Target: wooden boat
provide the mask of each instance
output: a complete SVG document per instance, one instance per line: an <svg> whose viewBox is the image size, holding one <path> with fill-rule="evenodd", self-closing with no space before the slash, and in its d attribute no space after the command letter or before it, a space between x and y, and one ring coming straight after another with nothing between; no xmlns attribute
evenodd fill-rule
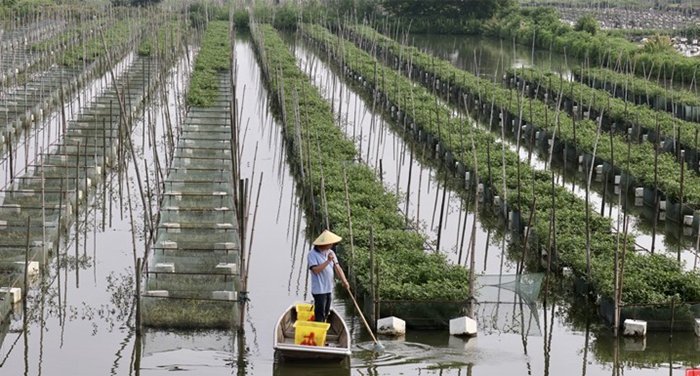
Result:
<svg viewBox="0 0 700 376"><path fill-rule="evenodd" d="M331 325L326 333L326 340L324 345L318 346L314 346L295 344L295 340L296 328L293 326L297 319L297 314L295 305L291 305L280 317L275 327L273 344L276 354L286 359L305 359L309 360L318 359L322 359L332 361L342 361L350 356L351 341L349 332L345 323L341 316L332 308L327 322Z"/></svg>

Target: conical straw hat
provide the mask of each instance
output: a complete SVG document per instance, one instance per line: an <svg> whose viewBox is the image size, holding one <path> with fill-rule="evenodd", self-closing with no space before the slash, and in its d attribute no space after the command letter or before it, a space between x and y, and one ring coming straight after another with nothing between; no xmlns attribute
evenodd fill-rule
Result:
<svg viewBox="0 0 700 376"><path fill-rule="evenodd" d="M342 239L343 238L327 230L326 230L314 240L313 245L325 245L339 243Z"/></svg>

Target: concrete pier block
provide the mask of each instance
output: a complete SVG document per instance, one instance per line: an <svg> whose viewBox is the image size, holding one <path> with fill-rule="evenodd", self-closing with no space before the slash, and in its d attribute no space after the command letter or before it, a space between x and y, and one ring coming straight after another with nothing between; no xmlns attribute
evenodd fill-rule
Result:
<svg viewBox="0 0 700 376"><path fill-rule="evenodd" d="M667 204L666 200L660 200L659 203L659 210L664 211L666 210L666 204Z"/></svg>
<svg viewBox="0 0 700 376"><path fill-rule="evenodd" d="M166 290L150 290L148 291L147 291L146 295L153 297L169 297L169 292Z"/></svg>
<svg viewBox="0 0 700 376"><path fill-rule="evenodd" d="M579 155L578 159L578 163L581 164L583 164L584 160L584 156L583 155Z"/></svg>
<svg viewBox="0 0 700 376"><path fill-rule="evenodd" d="M647 330L647 322L642 320L625 319L623 326L624 327L623 336L641 337L645 337Z"/></svg>
<svg viewBox="0 0 700 376"><path fill-rule="evenodd" d="M602 174L603 172L603 165L596 165L595 168L595 173L598 174Z"/></svg>
<svg viewBox="0 0 700 376"><path fill-rule="evenodd" d="M237 264L235 263L219 263L215 268L216 271L225 274L236 274L237 272Z"/></svg>
<svg viewBox="0 0 700 376"><path fill-rule="evenodd" d="M621 175L615 175L614 179L614 183L615 185L619 185L621 181Z"/></svg>
<svg viewBox="0 0 700 376"><path fill-rule="evenodd" d="M212 294L212 299L217 300L222 300L233 301L237 300L237 292L233 291L213 291Z"/></svg>
<svg viewBox="0 0 700 376"><path fill-rule="evenodd" d="M449 320L449 325L450 335L459 336L476 336L477 332L477 325L476 321L468 317L464 316Z"/></svg>
<svg viewBox="0 0 700 376"><path fill-rule="evenodd" d="M0 294L10 293L10 298L13 304L15 303L19 303L21 301L22 297L22 292L21 288L17 287L0 287Z"/></svg>
<svg viewBox="0 0 700 376"><path fill-rule="evenodd" d="M387 335L404 335L406 332L406 325L405 321L401 319L394 316L382 318L377 321L377 333Z"/></svg>
<svg viewBox="0 0 700 376"><path fill-rule="evenodd" d="M642 187L638 187L636 188L635 189L635 197L643 197L644 195L644 188Z"/></svg>

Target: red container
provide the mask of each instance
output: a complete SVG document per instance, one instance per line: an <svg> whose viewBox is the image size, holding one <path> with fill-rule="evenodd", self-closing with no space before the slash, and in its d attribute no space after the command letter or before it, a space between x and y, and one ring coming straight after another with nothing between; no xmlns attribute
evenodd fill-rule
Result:
<svg viewBox="0 0 700 376"><path fill-rule="evenodd" d="M700 376L700 368L691 368L685 370L685 376Z"/></svg>

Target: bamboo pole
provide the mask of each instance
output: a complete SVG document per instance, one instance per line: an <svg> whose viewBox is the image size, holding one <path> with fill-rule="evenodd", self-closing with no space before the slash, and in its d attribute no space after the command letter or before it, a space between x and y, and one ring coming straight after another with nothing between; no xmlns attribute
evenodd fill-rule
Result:
<svg viewBox="0 0 700 376"><path fill-rule="evenodd" d="M76 158L75 179L74 189L75 195L75 222L75 251L76 273L76 288L80 287L79 286L79 271L78 264L79 256L80 234L79 228L80 220L80 207L79 186L80 178L79 174L80 152L80 141L77 144Z"/></svg>
<svg viewBox="0 0 700 376"><path fill-rule="evenodd" d="M598 123L593 153L588 174L587 175L587 180L585 190L585 198L586 214L585 218L586 238L586 270L588 282L590 283L591 273L591 258L590 235L590 203L589 194L593 171L595 167L595 161L602 123L602 118L603 114L601 112L600 120Z"/></svg>
<svg viewBox="0 0 700 376"><path fill-rule="evenodd" d="M369 232L369 243L370 265L370 294L372 303L371 306L371 314L370 321L371 319L372 328L376 328L376 324L378 319L376 315L376 308L377 296L375 276L375 251L374 242L373 227L374 226L370 225Z"/></svg>
<svg viewBox="0 0 700 376"><path fill-rule="evenodd" d="M469 303L468 316L474 318L476 301L475 294L475 288L474 284L475 280L475 242L476 226L478 210L478 205L479 197L476 198L474 208L474 216L472 224L472 230L470 242L471 255L470 256L470 265L469 269L470 273L469 282ZM475 187L478 189L479 182L478 171L478 165L473 130L470 132L470 136L474 166ZM464 104L467 115L469 117L469 111L467 101L465 96L464 100Z"/></svg>
<svg viewBox="0 0 700 376"><path fill-rule="evenodd" d="M25 315L28 304L27 299L29 282L28 284L28 265L30 257L29 255L30 251L30 239L31 221L31 217L27 217L26 232L26 239L24 260L23 271L23 281L22 298L24 311Z"/></svg>
<svg viewBox="0 0 700 376"><path fill-rule="evenodd" d="M352 284L353 293L357 293L356 284L356 280L354 270L354 241L352 219L348 185L346 168L346 164L344 161L343 166L343 176L345 196L346 200L346 205L348 221L348 226L350 246L350 261L348 269L348 273L350 277L350 281Z"/></svg>
<svg viewBox="0 0 700 376"><path fill-rule="evenodd" d="M137 338L142 336L142 331L141 305L141 292L142 262L142 258L137 258L135 268L136 266L135 277L136 286L135 289L135 305L136 309L135 320L135 330Z"/></svg>

